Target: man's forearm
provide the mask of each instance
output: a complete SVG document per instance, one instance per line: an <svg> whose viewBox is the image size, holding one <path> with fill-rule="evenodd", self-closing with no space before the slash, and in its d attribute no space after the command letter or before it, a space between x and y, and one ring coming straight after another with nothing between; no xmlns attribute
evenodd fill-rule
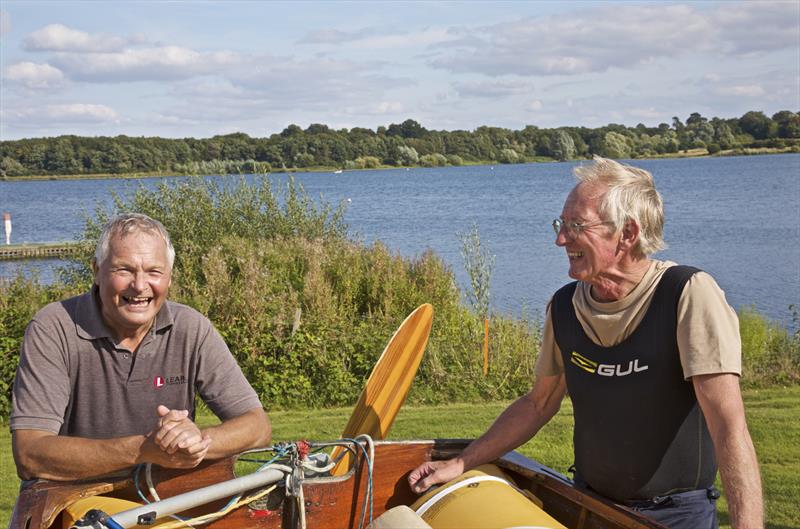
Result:
<svg viewBox="0 0 800 529"><path fill-rule="evenodd" d="M50 435L20 440L15 435L14 444L24 442L26 446L22 449L17 446L13 447L18 461L18 471L23 479L39 478L61 481L81 479L109 474L135 465L146 436L133 436L102 440Z"/></svg>
<svg viewBox="0 0 800 529"><path fill-rule="evenodd" d="M722 480L728 505L732 529L763 529L764 519L762 489L759 469L753 444L747 429L737 435L729 435L726 440L717 443L717 456Z"/></svg>
<svg viewBox="0 0 800 529"><path fill-rule="evenodd" d="M739 384L738 376L731 374L714 374L693 377L694 388L711 434L730 512L732 529L760 529L764 527L762 489L759 470L755 450L747 426Z"/></svg>
<svg viewBox="0 0 800 529"><path fill-rule="evenodd" d="M530 440L557 412L564 394L564 386L563 377L548 377L548 381L541 381L536 384L532 391L515 401L496 419L487 432L469 446L461 455L465 471L487 462L492 461Z"/></svg>
<svg viewBox="0 0 800 529"><path fill-rule="evenodd" d="M267 415L262 409L258 408L249 411L239 416L212 427L202 429L203 436L208 435L212 439L206 458L217 459L227 457L249 449L267 446L271 440L271 426Z"/></svg>

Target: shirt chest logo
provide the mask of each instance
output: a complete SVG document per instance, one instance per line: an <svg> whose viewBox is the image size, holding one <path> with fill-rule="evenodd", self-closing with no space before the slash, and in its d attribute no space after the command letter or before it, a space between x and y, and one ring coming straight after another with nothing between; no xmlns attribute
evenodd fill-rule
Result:
<svg viewBox="0 0 800 529"><path fill-rule="evenodd" d="M645 365L639 366L639 359L630 360L627 364L607 364L596 362L582 355L575 351L573 351L570 358L570 362L580 368L589 373L609 377L620 377L648 370L649 366Z"/></svg>
<svg viewBox="0 0 800 529"><path fill-rule="evenodd" d="M187 383L187 377L184 375L177 376L168 376L170 377L155 376L153 380L153 386L157 389L166 386L185 384Z"/></svg>

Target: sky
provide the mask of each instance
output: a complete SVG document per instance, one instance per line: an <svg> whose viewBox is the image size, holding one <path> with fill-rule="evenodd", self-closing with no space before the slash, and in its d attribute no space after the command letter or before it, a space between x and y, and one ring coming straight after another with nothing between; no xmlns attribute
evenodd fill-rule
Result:
<svg viewBox="0 0 800 529"><path fill-rule="evenodd" d="M0 0L0 140L73 134L85 136L147 136L204 138L238 131L263 138L294 124L322 123L336 129L358 127L375 128L412 119L435 130L472 130L483 125L510 128L576 126L597 127L612 123L653 126L698 112L707 117L736 118L748 111L800 110L800 1L677 2L524 1L414 2L366 1L72 1Z"/></svg>

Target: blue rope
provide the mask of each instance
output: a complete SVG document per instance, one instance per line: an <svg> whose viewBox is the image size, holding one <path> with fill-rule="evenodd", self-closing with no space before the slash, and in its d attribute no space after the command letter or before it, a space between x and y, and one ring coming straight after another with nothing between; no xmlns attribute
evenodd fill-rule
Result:
<svg viewBox="0 0 800 529"><path fill-rule="evenodd" d="M343 440L353 443L360 448L367 463L368 474L367 489L366 494L369 501L369 516L370 524L373 520L373 492L372 494L373 487L371 461L368 453L366 447L354 439L350 438L344 438ZM365 502L359 526L359 528L363 527L366 508L366 502Z"/></svg>

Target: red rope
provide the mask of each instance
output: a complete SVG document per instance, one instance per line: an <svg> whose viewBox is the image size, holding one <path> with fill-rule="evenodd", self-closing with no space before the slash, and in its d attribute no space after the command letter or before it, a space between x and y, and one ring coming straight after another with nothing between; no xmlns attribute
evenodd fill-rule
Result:
<svg viewBox="0 0 800 529"><path fill-rule="evenodd" d="M299 459L302 461L306 459L309 453L310 449L310 443L305 440L301 440L296 443Z"/></svg>

